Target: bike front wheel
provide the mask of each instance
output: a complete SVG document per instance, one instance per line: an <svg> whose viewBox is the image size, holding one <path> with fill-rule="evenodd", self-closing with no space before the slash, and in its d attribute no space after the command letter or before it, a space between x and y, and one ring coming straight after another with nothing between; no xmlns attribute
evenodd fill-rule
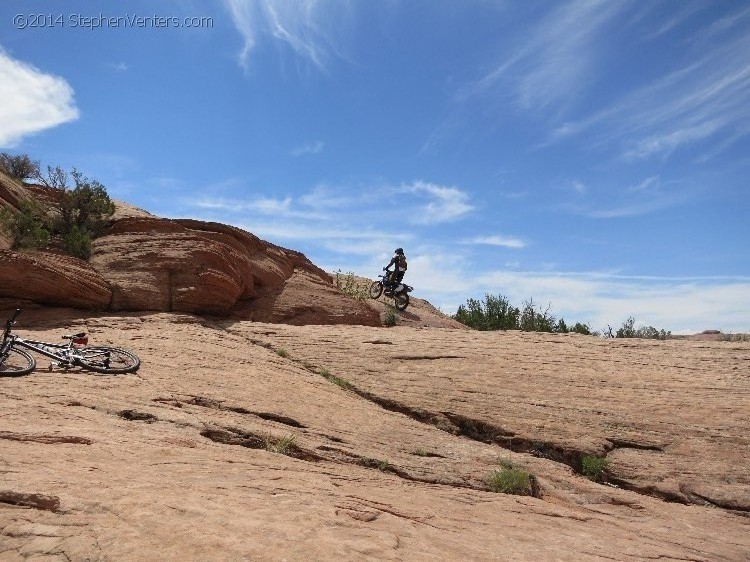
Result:
<svg viewBox="0 0 750 562"><path fill-rule="evenodd" d="M36 365L36 360L28 353L22 349L11 348L5 357L0 356L0 377L11 377L27 375L35 369Z"/></svg>
<svg viewBox="0 0 750 562"><path fill-rule="evenodd" d="M400 292L402 293L397 293L394 297L395 306L398 311L404 311L408 307L409 303L409 295L405 292Z"/></svg>
<svg viewBox="0 0 750 562"><path fill-rule="evenodd" d="M110 374L119 374L132 373L137 371L140 365L140 361L138 357L132 353L123 349L106 347L87 347L78 350L76 359L76 363L88 370L99 373Z"/></svg>
<svg viewBox="0 0 750 562"><path fill-rule="evenodd" d="M375 299L379 298L383 291L383 285L380 281L376 281L371 284L369 291L369 294L371 298Z"/></svg>

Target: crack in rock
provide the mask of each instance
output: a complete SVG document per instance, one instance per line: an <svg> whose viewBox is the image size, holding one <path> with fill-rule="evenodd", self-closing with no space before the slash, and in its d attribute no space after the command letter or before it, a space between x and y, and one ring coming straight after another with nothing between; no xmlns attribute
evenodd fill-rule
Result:
<svg viewBox="0 0 750 562"><path fill-rule="evenodd" d="M81 444L90 445L94 441L85 437L75 436L53 435L16 433L14 432L0 431L0 439L24 442L29 442L47 444Z"/></svg>
<svg viewBox="0 0 750 562"><path fill-rule="evenodd" d="M223 411L230 411L236 413L255 416L268 421L272 421L297 428L305 428L307 427L291 417L278 414L266 412L257 412L249 410L243 407L230 406L224 405L223 401L196 396L190 399L185 401L185 403L202 407Z"/></svg>
<svg viewBox="0 0 750 562"><path fill-rule="evenodd" d="M158 421L158 417L152 414L143 412L139 412L135 410L129 409L117 413L118 416L126 420L131 421L143 421L147 423L152 423Z"/></svg>
<svg viewBox="0 0 750 562"><path fill-rule="evenodd" d="M57 512L60 507L60 499L56 496L34 493L26 493L7 490L0 490L0 503L9 504L24 507L30 507L36 509Z"/></svg>
<svg viewBox="0 0 750 562"><path fill-rule="evenodd" d="M240 446L253 449L266 450L270 452L274 452L309 462L317 462L324 459L318 455L308 450L302 448L292 442L284 444L283 447L277 444L279 440L275 444L270 436L263 436L247 431L236 428L206 427L200 433L202 436L221 444Z"/></svg>

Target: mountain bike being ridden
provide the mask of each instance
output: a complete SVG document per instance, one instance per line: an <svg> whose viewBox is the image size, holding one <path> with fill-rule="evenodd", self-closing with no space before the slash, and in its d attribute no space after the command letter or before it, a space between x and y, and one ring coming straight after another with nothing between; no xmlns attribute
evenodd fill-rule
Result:
<svg viewBox="0 0 750 562"><path fill-rule="evenodd" d="M58 344L26 339L12 333L12 327L22 310L18 309L7 321L0 345L0 376L21 376L31 373L36 367L36 360L25 350L28 349L51 359L50 371L54 364L65 369L78 367L98 373L113 374L133 373L139 369L140 361L137 356L123 349L99 346L88 346L88 335L84 332L63 336L67 343Z"/></svg>

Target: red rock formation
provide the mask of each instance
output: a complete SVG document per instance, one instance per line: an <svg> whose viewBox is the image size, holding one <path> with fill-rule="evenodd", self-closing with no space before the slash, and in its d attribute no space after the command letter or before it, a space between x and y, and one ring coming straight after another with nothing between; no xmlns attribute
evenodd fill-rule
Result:
<svg viewBox="0 0 750 562"><path fill-rule="evenodd" d="M77 308L93 310L108 308L112 294L108 284L88 263L74 257L44 252L23 253L0 249L0 297L29 300L45 305Z"/></svg>
<svg viewBox="0 0 750 562"><path fill-rule="evenodd" d="M163 219L131 206L118 203L112 224L105 234L93 241L91 258L88 263L54 251L23 253L10 251L10 239L0 239L0 298L66 307L123 311L174 311L204 314L231 314L235 318L294 324L344 324L381 325L380 312L375 303L366 303L344 294L333 286L331 276L308 260L303 254L276 246L240 229L222 224L186 219ZM15 210L22 200L36 201L51 213L58 193L40 186L23 186L0 173L0 206Z"/></svg>

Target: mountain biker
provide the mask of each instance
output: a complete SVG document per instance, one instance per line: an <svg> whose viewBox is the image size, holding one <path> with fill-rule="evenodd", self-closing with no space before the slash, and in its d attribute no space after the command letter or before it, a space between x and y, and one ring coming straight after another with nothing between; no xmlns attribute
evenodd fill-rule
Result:
<svg viewBox="0 0 750 562"><path fill-rule="evenodd" d="M403 248L397 248L394 253L394 255L389 263L383 270L386 271L391 265L395 265L394 271L390 274L389 283L394 287L401 283L407 269L407 262Z"/></svg>

